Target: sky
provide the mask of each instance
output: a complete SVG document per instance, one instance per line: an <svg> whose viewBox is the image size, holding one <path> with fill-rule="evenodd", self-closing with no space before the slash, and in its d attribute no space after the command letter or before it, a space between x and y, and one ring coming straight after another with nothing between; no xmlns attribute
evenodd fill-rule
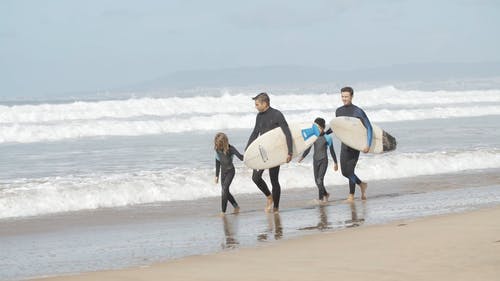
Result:
<svg viewBox="0 0 500 281"><path fill-rule="evenodd" d="M179 71L286 65L321 67L336 70L372 68L397 64L475 62L500 62L500 1L464 0L421 1L390 0L368 1L346 0L304 1L282 0L278 1L264 0L240 1L144 0L140 1L122 0L0 0L0 95L4 97L16 97L103 90L138 83Z"/></svg>

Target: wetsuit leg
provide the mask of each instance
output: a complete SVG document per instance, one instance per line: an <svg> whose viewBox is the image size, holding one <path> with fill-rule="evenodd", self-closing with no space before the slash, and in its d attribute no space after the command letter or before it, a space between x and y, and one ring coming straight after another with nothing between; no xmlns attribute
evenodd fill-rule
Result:
<svg viewBox="0 0 500 281"><path fill-rule="evenodd" d="M323 159L318 161L314 161L313 165L314 167L314 175L316 184L318 188L319 198L321 201L326 194L327 194L326 190L324 186L324 177L326 173L328 165L328 161L327 159Z"/></svg>
<svg viewBox="0 0 500 281"><path fill-rule="evenodd" d="M230 170L230 172L231 174L227 176L227 178L226 182L227 186L228 200L232 205L234 208L238 207L238 205L236 201L232 195L229 190L229 188L235 175L235 170L234 168Z"/></svg>
<svg viewBox="0 0 500 281"><path fill-rule="evenodd" d="M265 195L266 197L270 195L271 195L271 193L268 188L266 183L265 182L262 178L262 173L263 175L264 170L253 170L252 180L257 186Z"/></svg>
<svg viewBox="0 0 500 281"><path fill-rule="evenodd" d="M355 194L355 185L361 183L361 180L356 176L354 172L359 156L359 151L351 149L347 147L344 148L345 144L342 144L341 154L340 157L341 169L343 176L349 179L349 184L350 194Z"/></svg>
<svg viewBox="0 0 500 281"><path fill-rule="evenodd" d="M221 196L221 204L222 212L226 212L227 206L227 202L229 201L234 207L238 206L233 196L229 193L229 188L235 175L235 169L230 169L232 170L223 171L221 177L221 185L222 189Z"/></svg>
<svg viewBox="0 0 500 281"><path fill-rule="evenodd" d="M235 209L236 207L237 209L238 205L236 201L230 192L228 194L228 200L232 205Z"/></svg>
<svg viewBox="0 0 500 281"><path fill-rule="evenodd" d="M269 173L272 186L272 194L273 198L274 208L279 208L281 189L279 182L279 174L280 166L278 166L269 169Z"/></svg>

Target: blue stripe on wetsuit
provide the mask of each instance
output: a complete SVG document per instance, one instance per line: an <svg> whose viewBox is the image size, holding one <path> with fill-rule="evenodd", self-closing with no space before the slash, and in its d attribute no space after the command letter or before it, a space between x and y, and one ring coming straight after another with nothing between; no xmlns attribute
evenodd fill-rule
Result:
<svg viewBox="0 0 500 281"><path fill-rule="evenodd" d="M367 139L368 147L371 147L373 134L373 130L370 122L367 116L364 112L364 111L357 107L355 107L354 116L360 119L367 130Z"/></svg>
<svg viewBox="0 0 500 281"><path fill-rule="evenodd" d="M332 146L333 144L333 140L330 134L325 134L324 136L327 142L328 146Z"/></svg>

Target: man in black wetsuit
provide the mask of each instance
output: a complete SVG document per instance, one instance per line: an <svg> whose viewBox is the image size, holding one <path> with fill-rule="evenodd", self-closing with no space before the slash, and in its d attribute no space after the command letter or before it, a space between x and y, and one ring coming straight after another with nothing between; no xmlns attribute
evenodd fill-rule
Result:
<svg viewBox="0 0 500 281"><path fill-rule="evenodd" d="M355 169L359 156L360 151L352 148L342 143L340 157L342 175L349 179L349 183L350 193L347 199L348 202L354 202L355 185L357 184L361 187L361 196L362 200L366 200L366 195L367 183L360 180L355 173ZM367 146L362 150L365 154L368 152L372 142L372 126L365 112L360 108L352 104L352 100L354 91L351 87L345 87L341 89L341 96L344 106L337 108L336 112L336 116L346 116L359 118L367 130Z"/></svg>
<svg viewBox="0 0 500 281"><path fill-rule="evenodd" d="M293 153L291 132L283 115L280 111L270 107L270 100L267 93L260 93L252 99L255 101L255 106L259 113L257 114L255 126L252 133L249 138L246 148L259 136L275 128L280 127L283 131L286 138L288 153L286 163L290 162ZM272 186L272 193L270 192L266 183L262 178L263 170L253 170L252 179L257 186L265 195L267 197L266 212L270 212L273 205L274 206L273 211L278 213L280 200L281 188L279 182L279 172L280 166L269 168L269 173Z"/></svg>

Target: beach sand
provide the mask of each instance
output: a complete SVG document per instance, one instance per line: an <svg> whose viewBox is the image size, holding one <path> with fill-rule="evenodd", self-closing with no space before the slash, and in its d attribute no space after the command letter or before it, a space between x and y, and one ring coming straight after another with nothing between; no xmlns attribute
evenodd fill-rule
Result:
<svg viewBox="0 0 500 281"><path fill-rule="evenodd" d="M382 225L373 225L316 234L276 242L265 246L232 250L214 254L188 257L144 267L86 273L78 275L54 277L40 280L218 280L325 280L329 279L354 280L499 280L500 272L500 206L470 212L429 217L413 220L400 221Z"/></svg>

